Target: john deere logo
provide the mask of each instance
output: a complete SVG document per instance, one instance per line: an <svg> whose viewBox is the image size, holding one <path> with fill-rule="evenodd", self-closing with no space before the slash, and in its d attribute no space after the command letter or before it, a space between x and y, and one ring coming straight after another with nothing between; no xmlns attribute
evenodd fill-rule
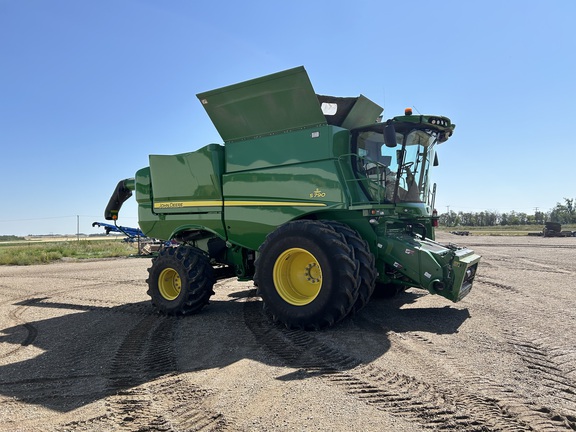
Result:
<svg viewBox="0 0 576 432"><path fill-rule="evenodd" d="M321 191L320 189L316 188L311 194L310 192L310 198L322 198L326 196L326 193Z"/></svg>

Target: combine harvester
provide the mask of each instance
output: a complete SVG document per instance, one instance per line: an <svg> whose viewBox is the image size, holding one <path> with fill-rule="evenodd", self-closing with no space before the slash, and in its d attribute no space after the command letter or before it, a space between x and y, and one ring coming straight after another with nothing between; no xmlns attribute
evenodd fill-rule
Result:
<svg viewBox="0 0 576 432"><path fill-rule="evenodd" d="M232 277L255 283L268 315L290 328L315 329L328 327L365 307L375 289L393 293L414 286L458 302L471 291L480 256L468 248L436 243L434 229L439 220L434 207L435 186L429 181L432 168L438 164L436 147L450 138L455 127L448 118L436 115L413 115L411 111L380 123L382 108L364 96L345 98L316 95L303 66L196 95L226 144L210 144L192 152L174 155L149 155L150 164L130 178L120 181L105 211L106 220L117 220L122 203L135 191L141 230L147 236L178 243L177 247L163 248L152 262L147 281L152 302L163 314L184 315L196 312L209 302L215 280Z"/></svg>

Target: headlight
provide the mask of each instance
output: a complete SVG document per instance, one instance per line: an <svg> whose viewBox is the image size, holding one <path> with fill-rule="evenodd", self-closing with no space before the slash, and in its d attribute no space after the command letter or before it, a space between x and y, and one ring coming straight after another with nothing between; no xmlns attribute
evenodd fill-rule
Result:
<svg viewBox="0 0 576 432"><path fill-rule="evenodd" d="M476 272L477 264L472 265L474 266L469 267L466 271L465 278L464 280L470 282L473 280Z"/></svg>

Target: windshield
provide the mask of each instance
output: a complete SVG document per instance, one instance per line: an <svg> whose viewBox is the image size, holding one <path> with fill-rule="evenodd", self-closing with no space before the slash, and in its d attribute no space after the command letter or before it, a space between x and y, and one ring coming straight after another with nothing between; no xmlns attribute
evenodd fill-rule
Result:
<svg viewBox="0 0 576 432"><path fill-rule="evenodd" d="M371 130L360 132L357 139L356 148L358 159L357 169L360 176L367 177L370 181L367 192L371 200L382 202L414 202L430 204L431 194L431 185L429 177L429 169L435 159L435 144L437 140L437 135L435 131L414 129L406 133L396 133L397 147L393 148L385 146L383 133Z"/></svg>

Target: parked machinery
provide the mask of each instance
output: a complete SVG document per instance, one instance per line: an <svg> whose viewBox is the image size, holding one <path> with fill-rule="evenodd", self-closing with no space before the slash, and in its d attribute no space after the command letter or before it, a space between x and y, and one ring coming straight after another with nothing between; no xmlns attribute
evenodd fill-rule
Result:
<svg viewBox="0 0 576 432"><path fill-rule="evenodd" d="M150 164L119 184L105 212L106 220L116 220L122 203L135 191L141 230L149 237L177 242L178 246L163 249L153 261L147 281L152 302L162 313L181 316L198 311L209 301L216 280L233 276L243 281L254 280L269 316L291 328L317 329L329 326L366 306L375 289L394 291L416 286L455 301L462 299L471 289L480 257L468 248L436 243L434 231L438 218L433 206L434 195L429 173L438 163L435 149L452 135L455 127L448 118L435 115L414 115L411 111L383 122L379 120L382 108L364 96L345 98L316 95L304 67L299 67L197 95L225 144L210 144L192 152L174 155L150 155Z"/></svg>

